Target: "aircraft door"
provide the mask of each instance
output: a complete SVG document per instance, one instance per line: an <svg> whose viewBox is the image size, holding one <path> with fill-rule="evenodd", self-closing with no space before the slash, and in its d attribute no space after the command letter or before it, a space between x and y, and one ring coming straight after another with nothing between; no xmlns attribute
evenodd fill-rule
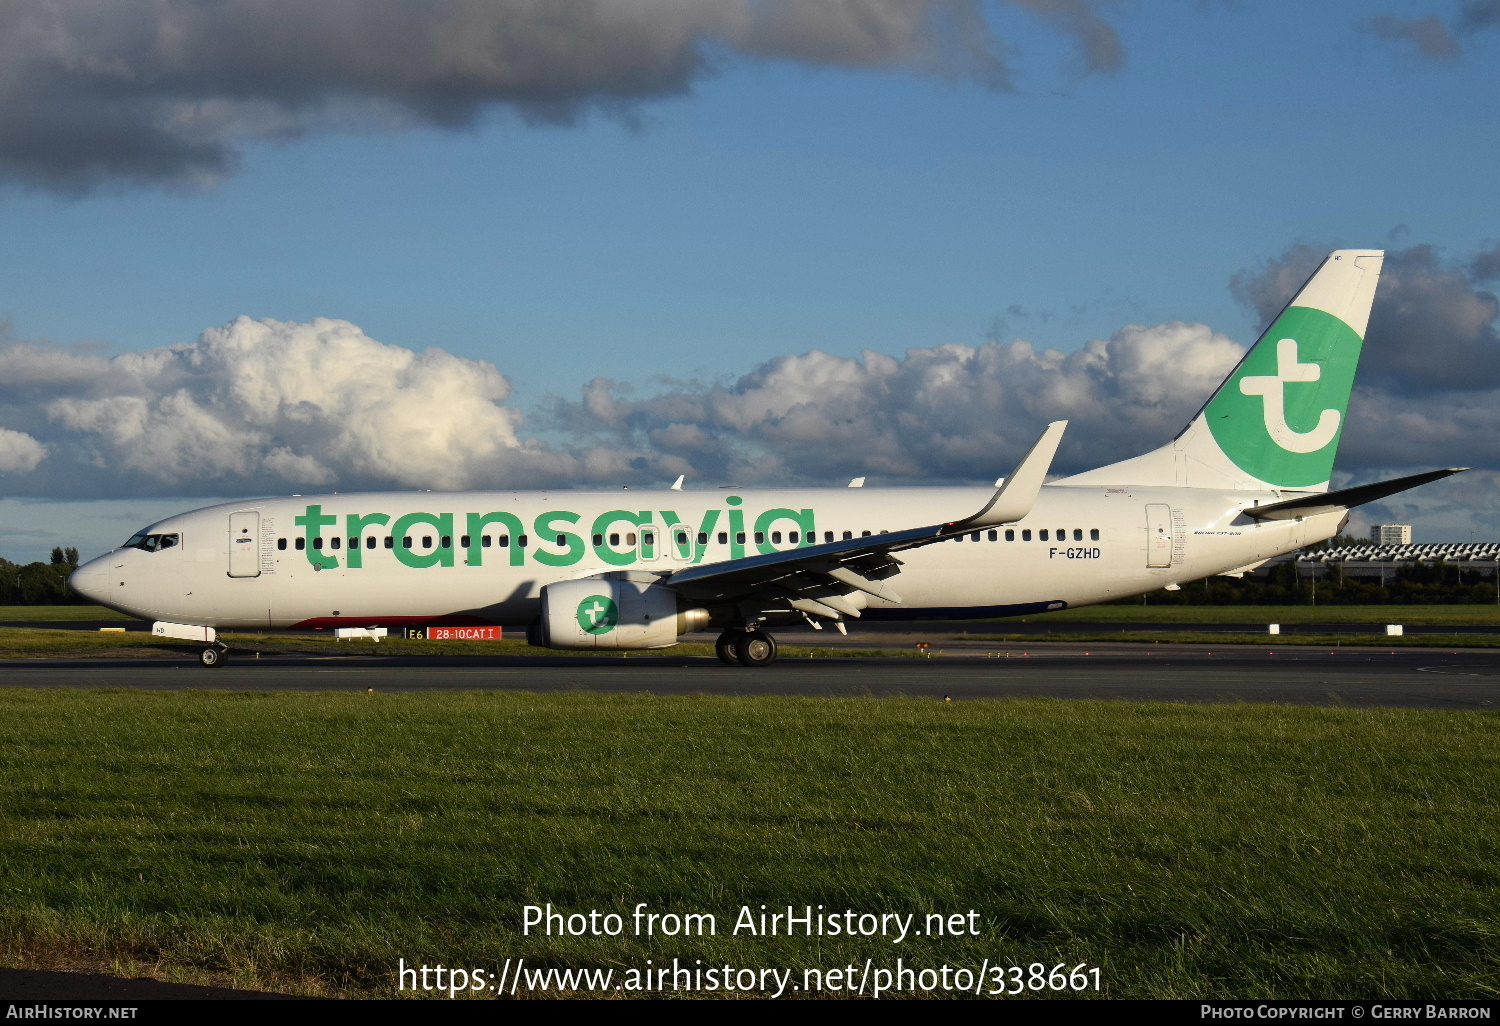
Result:
<svg viewBox="0 0 1500 1026"><path fill-rule="evenodd" d="M1146 508L1147 526L1147 566L1153 568L1164 568L1171 566L1173 540L1170 505L1164 504L1147 504Z"/></svg>
<svg viewBox="0 0 1500 1026"><path fill-rule="evenodd" d="M665 547L665 551L669 558L682 563L691 563L695 552L693 534L687 526L679 524L667 528L669 539Z"/></svg>
<svg viewBox="0 0 1500 1026"><path fill-rule="evenodd" d="M238 578L248 578L260 576L259 536L260 532L260 516L257 510L229 514L229 567L228 576Z"/></svg>

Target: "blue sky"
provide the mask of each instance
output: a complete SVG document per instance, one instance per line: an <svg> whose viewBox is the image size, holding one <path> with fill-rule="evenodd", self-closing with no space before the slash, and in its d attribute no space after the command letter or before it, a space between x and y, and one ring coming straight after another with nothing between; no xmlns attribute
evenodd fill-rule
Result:
<svg viewBox="0 0 1500 1026"><path fill-rule="evenodd" d="M1124 61L1116 71L1088 69L1074 36L1017 4L979 5L1014 88L896 58L873 70L710 42L701 50L713 71L690 77L685 92L631 102L624 118L587 106L569 124L536 124L504 102L480 103L476 122L449 129L415 118L326 118L282 139L242 135L243 166L210 186L186 189L108 175L88 188L14 172L0 194L0 310L13 340L105 356L186 343L243 315L289 322L343 318L380 343L418 352L430 347L497 367L512 387L504 403L525 418L518 437L576 449L590 444L555 413L595 377L612 378L621 396L731 386L764 362L817 349L838 358L1015 339L1068 352L1134 324L1192 321L1247 345L1261 327L1258 313L1231 295L1230 279L1281 262L1293 246L1434 247L1440 267L1454 274L1500 241L1500 126L1493 112L1500 31L1467 30L1459 3L1033 4L1039 11L1084 7L1117 32ZM47 500L50 520L84 532L89 498L159 500L234 493L256 479L128 481L109 476L81 490L15 471L0 478L12 499ZM1433 537L1496 529L1482 505L1492 491L1391 515L1427 515ZM1435 15L1459 52L1435 57L1371 27L1376 14L1401 27ZM0 428L32 432L56 454L68 443L42 434L56 416L27 413L19 393L0 405ZM53 541L0 529L0 554L16 558ZM302 490L291 480L255 490Z"/></svg>

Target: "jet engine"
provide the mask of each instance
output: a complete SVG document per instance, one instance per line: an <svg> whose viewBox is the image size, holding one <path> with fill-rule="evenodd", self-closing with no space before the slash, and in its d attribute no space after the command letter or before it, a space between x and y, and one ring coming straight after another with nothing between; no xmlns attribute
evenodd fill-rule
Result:
<svg viewBox="0 0 1500 1026"><path fill-rule="evenodd" d="M639 581L624 576L567 581L546 585L541 592L541 622L527 635L530 643L557 649L651 649L677 645L680 635L708 626L709 612L703 608L687 608L676 591L656 583L654 577Z"/></svg>

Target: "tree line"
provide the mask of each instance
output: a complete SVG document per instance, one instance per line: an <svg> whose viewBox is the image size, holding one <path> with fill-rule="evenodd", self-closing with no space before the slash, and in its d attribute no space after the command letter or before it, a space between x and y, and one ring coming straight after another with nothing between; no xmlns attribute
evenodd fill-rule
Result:
<svg viewBox="0 0 1500 1026"><path fill-rule="evenodd" d="M0 557L0 605L41 605L86 604L84 600L67 589L66 579L77 567L79 560L77 547L59 547L52 548L50 562L15 563Z"/></svg>

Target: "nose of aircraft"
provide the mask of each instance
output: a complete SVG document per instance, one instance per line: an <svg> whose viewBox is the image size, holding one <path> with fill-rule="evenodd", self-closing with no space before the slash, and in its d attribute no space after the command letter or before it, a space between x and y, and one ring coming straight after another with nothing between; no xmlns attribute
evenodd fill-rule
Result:
<svg viewBox="0 0 1500 1026"><path fill-rule="evenodd" d="M103 602L106 593L104 579L107 569L105 556L90 561L77 568L68 578L68 587L80 596L95 602Z"/></svg>

